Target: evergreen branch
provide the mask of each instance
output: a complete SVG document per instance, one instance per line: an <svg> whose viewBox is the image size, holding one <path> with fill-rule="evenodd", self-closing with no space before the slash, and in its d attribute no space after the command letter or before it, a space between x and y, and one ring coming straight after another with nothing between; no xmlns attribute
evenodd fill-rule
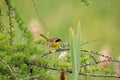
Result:
<svg viewBox="0 0 120 80"><path fill-rule="evenodd" d="M102 61L90 62L85 64L81 64L80 66L81 68L89 66L98 64L103 63L111 60L104 60ZM55 67L51 67L45 64L33 63L31 64L37 66L44 68L54 70L60 70L60 69ZM112 60L112 62L113 62L113 61Z"/></svg>
<svg viewBox="0 0 120 80"><path fill-rule="evenodd" d="M53 67L49 66L46 64L33 63L33 65L38 66L42 68L47 69L58 71L60 71L62 70L56 67Z"/></svg>
<svg viewBox="0 0 120 80"><path fill-rule="evenodd" d="M117 59L113 59L110 57L100 54L97 52L90 51L86 50L81 50L81 52L85 52L89 53L96 54L103 57L108 58L108 60L98 61L95 60L95 58L93 58L95 62L89 63L87 63L83 65L81 65L81 67L84 66L83 67L95 64L97 64L109 61L111 62L115 62L120 63L120 61ZM70 50L69 48L65 49L57 48L59 49L57 49L53 51L49 51L49 52L42 55L41 57L47 56L49 54L53 54L51 53L63 51Z"/></svg>
<svg viewBox="0 0 120 80"><path fill-rule="evenodd" d="M43 54L41 57L44 57L50 54L57 52L70 50L69 48L64 48L66 49L57 48L59 49L53 50Z"/></svg>
<svg viewBox="0 0 120 80"><path fill-rule="evenodd" d="M91 53L90 56L92 58L95 63L97 63L97 62L95 58Z"/></svg>
<svg viewBox="0 0 120 80"><path fill-rule="evenodd" d="M111 57L100 54L97 52L85 50L81 50L82 52L93 53L91 54L96 54L100 56L104 57L108 59L108 61L116 62L120 63L120 61L117 59L112 59Z"/></svg>
<svg viewBox="0 0 120 80"><path fill-rule="evenodd" d="M116 62L120 62L120 61L114 59L112 60L112 58L111 57L100 54L97 52L85 50L82 49L81 52L90 53L95 54L101 56ZM55 50L53 50L43 54L41 57L43 57L53 53L63 51L67 51L71 49L69 48L58 48Z"/></svg>
<svg viewBox="0 0 120 80"><path fill-rule="evenodd" d="M100 61L91 62L84 64L80 65L80 67L85 67L98 64L103 63L109 61L107 60L104 60Z"/></svg>
<svg viewBox="0 0 120 80"><path fill-rule="evenodd" d="M34 79L40 77L40 74L32 76L25 77L27 78L17 79L20 80L25 80Z"/></svg>
<svg viewBox="0 0 120 80"><path fill-rule="evenodd" d="M19 26L18 28L23 32L23 36L27 41L28 43L32 41L33 39L32 33L31 32L25 24L23 20L19 14L16 9L14 11L15 15L15 19L17 23Z"/></svg>
<svg viewBox="0 0 120 80"><path fill-rule="evenodd" d="M120 78L120 76L119 75L115 75L105 74L97 74L93 73L95 74L89 73L79 73L79 75L89 76L98 77L103 77L116 78Z"/></svg>
<svg viewBox="0 0 120 80"><path fill-rule="evenodd" d="M82 52L93 53L91 54L96 54L103 57L110 59L113 59L111 57L100 54L97 52L85 50L81 50Z"/></svg>
<svg viewBox="0 0 120 80"><path fill-rule="evenodd" d="M12 69L6 60L5 60L1 58L0 57L0 61L1 61L7 66L13 77L17 80L17 78Z"/></svg>
<svg viewBox="0 0 120 80"><path fill-rule="evenodd" d="M4 60L1 58L0 57L0 61L1 61L7 66L11 73L16 79L17 80L25 80L33 78L33 79L39 77L40 77L40 75L30 76L26 78L21 79L17 79L17 78L9 64ZM80 72L79 75L89 76L100 77L109 77L116 78L120 78L120 76L116 75L112 75L106 74L108 75L104 74L96 74L88 73L84 73ZM38 66L42 68L53 70L57 71L61 71L63 70L55 67L51 67L47 65L35 63L36 64L32 64ZM82 65L80 66L82 67L89 66L95 64L96 64L96 62L91 62L93 63L89 63ZM72 73L72 70L70 69L66 69L66 72L71 73ZM98 61L97 60L97 64L101 63L106 62L105 60L103 61Z"/></svg>
<svg viewBox="0 0 120 80"><path fill-rule="evenodd" d="M79 75L87 76L100 77L107 77L116 78L120 78L120 76L118 75L105 74L97 74L93 73L95 74L89 73L84 73L80 72ZM49 65L37 64L33 64L42 68L53 70L57 71L61 71L63 70L58 68L47 66ZM71 69L68 69L64 70L65 72L72 73L72 70ZM100 61L101 63L105 61ZM86 66L88 66L87 64ZM82 65L81 67L83 67ZM95 63L95 62L94 61L94 63Z"/></svg>
<svg viewBox="0 0 120 80"><path fill-rule="evenodd" d="M10 27L9 28L10 32L9 30L10 38L10 45L12 45L13 37L13 30L12 29L14 25L13 24L13 18L12 20L13 16L14 18L13 9L11 5L9 0L5 0L8 10L9 14L8 12L9 18L9 25Z"/></svg>

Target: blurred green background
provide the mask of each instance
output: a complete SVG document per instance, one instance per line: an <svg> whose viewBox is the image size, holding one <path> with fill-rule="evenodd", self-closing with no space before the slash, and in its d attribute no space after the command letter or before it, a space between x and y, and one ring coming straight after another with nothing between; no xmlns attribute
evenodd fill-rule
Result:
<svg viewBox="0 0 120 80"><path fill-rule="evenodd" d="M15 7L25 22L28 27L32 20L38 20L43 30L42 32L43 32L46 36L48 32L50 37L59 37L64 41L68 42L69 40L69 28L72 27L75 31L77 28L77 23L79 19L81 23L81 40L84 42L92 40L100 39L102 41L95 41L93 44L92 42L87 44L84 47L83 45L83 49L91 50L95 51L99 51L104 45L108 45L111 49L112 53L111 54L112 57L117 58L119 55L120 57L120 44L119 46L120 40L119 34L120 32L120 11L119 7L120 3L120 0L86 0L89 5L87 6L84 2L80 2L83 0L12 0L12 2ZM117 79L107 78L89 77L88 76L87 80L102 80L100 79L107 80L119 80ZM37 16L36 10L37 8L38 14ZM114 69L114 64L111 70ZM33 2L33 1L35 2L35 7ZM4 23L6 23L6 20L4 20Z"/></svg>
<svg viewBox="0 0 120 80"><path fill-rule="evenodd" d="M82 41L86 41L100 39L106 40L101 43L100 42L90 43L84 47L87 49L99 50L103 45L107 45L111 48L113 57L118 56L119 56L120 52L120 44L119 46L120 40L120 35L119 37L120 29L120 0L87 0L87 4L88 3L90 4L87 6L79 0L34 0L38 11L38 16L36 14L35 8L33 2L33 0L12 0L19 13L22 17L28 26L30 22L35 19L39 20L39 21L42 25L44 34L47 34L45 33L49 32L50 37L55 36L62 38L64 41L68 41L69 39L69 28L72 27L74 28L72 29L76 29L78 20L80 20L81 24L81 31ZM37 17L39 16L39 18Z"/></svg>

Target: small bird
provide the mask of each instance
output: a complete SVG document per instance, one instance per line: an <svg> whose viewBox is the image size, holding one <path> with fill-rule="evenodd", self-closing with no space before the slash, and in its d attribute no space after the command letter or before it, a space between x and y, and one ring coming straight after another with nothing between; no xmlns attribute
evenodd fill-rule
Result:
<svg viewBox="0 0 120 80"><path fill-rule="evenodd" d="M57 38L47 38L45 35L41 34L39 35L48 41L47 42L50 44L51 47L58 47L60 45L61 39Z"/></svg>

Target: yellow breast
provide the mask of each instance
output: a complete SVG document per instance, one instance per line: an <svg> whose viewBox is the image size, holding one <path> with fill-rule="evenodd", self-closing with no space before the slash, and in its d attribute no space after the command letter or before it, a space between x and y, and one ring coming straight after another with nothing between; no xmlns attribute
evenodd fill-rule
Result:
<svg viewBox="0 0 120 80"><path fill-rule="evenodd" d="M51 45L51 47L55 47L59 46L60 42L52 42Z"/></svg>

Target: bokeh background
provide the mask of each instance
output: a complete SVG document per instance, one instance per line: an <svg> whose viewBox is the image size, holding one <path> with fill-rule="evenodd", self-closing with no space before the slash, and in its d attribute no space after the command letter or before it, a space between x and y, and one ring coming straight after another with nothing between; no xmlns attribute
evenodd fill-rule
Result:
<svg viewBox="0 0 120 80"><path fill-rule="evenodd" d="M50 33L48 34L52 37L56 36L61 38L65 41L69 41L69 28L72 27L75 29L77 28L77 23L79 19L81 23L81 37L83 42L85 42L91 40L102 39L100 43L100 41L93 42L95 43L90 43L84 46L84 48L89 49L95 50L99 50L102 46L107 45L111 48L112 54L111 52L112 57L115 57L120 56L120 44L119 46L120 40L120 35L119 37L120 31L120 0L86 0L88 5L87 7L86 4L81 2L81 0L34 0L35 4L36 5L36 9L34 5L33 0L12 0L19 13L22 17L26 24L29 25L32 20L38 20L41 25L44 34ZM38 14L37 16L36 11L37 8Z"/></svg>

